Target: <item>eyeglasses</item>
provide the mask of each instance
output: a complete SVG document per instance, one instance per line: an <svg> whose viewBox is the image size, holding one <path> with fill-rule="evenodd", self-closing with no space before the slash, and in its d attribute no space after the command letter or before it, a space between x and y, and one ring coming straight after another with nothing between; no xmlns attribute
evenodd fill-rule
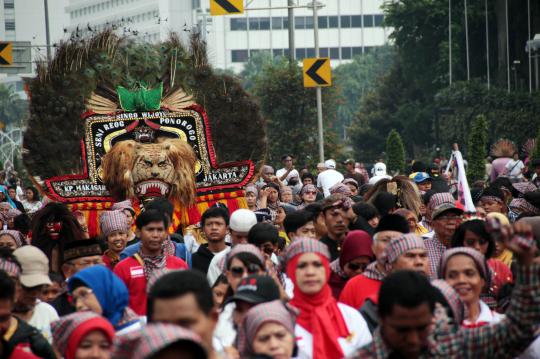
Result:
<svg viewBox="0 0 540 359"><path fill-rule="evenodd" d="M315 195L318 193L314 191L307 191L303 193L306 194L310 194Z"/></svg>
<svg viewBox="0 0 540 359"><path fill-rule="evenodd" d="M244 273L246 272L246 268L244 267L231 267L230 270L231 273L234 278L239 278L243 277ZM261 269L258 265L254 264L249 264L247 270L248 275L250 275L258 273Z"/></svg>
<svg viewBox="0 0 540 359"><path fill-rule="evenodd" d="M84 301L84 300L88 299L91 294L93 294L93 291L90 289L82 291L81 291L76 295L71 294L72 303L74 303L79 299Z"/></svg>

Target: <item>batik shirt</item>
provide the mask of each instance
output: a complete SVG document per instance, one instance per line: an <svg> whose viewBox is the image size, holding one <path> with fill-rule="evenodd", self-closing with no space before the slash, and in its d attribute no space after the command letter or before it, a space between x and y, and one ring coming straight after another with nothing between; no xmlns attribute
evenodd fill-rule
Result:
<svg viewBox="0 0 540 359"><path fill-rule="evenodd" d="M516 279L516 286L513 293L510 306L504 319L497 324L470 329L459 329L455 326L450 324L447 317L436 315L437 320L433 331L428 340L428 345L418 358L422 359L429 358L476 358L504 359L516 357L526 349L534 339L537 324L540 320L540 266L535 264L530 267L519 267ZM363 347L350 357L354 359L375 358L379 359L399 357L399 355L386 346L379 329L377 329L371 343Z"/></svg>

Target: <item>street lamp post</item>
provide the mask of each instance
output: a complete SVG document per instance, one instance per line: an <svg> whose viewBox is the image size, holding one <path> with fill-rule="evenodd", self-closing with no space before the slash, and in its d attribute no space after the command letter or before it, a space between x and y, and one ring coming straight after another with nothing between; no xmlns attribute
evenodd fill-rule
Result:
<svg viewBox="0 0 540 359"><path fill-rule="evenodd" d="M316 89L317 113L318 132L319 146L319 156L320 162L324 162L324 145L323 128L322 105L322 91L320 86L317 86ZM314 39L315 53L315 57L318 58L320 54L319 51L318 25L318 14L317 16L318 8L322 5L315 0L313 0L312 4L313 10L313 17Z"/></svg>

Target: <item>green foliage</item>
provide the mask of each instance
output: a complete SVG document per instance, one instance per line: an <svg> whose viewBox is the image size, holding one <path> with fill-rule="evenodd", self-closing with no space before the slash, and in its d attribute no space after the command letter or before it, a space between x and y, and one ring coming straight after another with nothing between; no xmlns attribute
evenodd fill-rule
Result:
<svg viewBox="0 0 540 359"><path fill-rule="evenodd" d="M12 91L12 89L0 83L0 120L4 125L8 125L12 124L19 127L27 120L28 112L28 106L27 102L21 99L17 94Z"/></svg>
<svg viewBox="0 0 540 359"><path fill-rule="evenodd" d="M340 100L338 111L337 127L348 128L355 117L363 97L371 91L380 76L386 73L391 66L395 56L394 48L390 46L385 46L356 57L349 63L343 64L335 68L332 73L333 79L333 84L339 92Z"/></svg>
<svg viewBox="0 0 540 359"><path fill-rule="evenodd" d="M392 129L389 134L386 141L386 157L387 167L390 173L398 174L403 172L405 168L405 152L403 144L401 137L398 132L394 129Z"/></svg>
<svg viewBox="0 0 540 359"><path fill-rule="evenodd" d="M448 109L450 113L442 115L440 120L441 128L441 142L448 144L455 142L461 142L468 137L471 130L471 124L478 115L485 115L488 122L488 143L492 143L501 138L507 138L518 144L523 144L538 131L538 113L540 113L540 96L526 93L513 92L509 93L505 89L493 88L488 90L485 84L472 81L454 83L452 87L440 91L435 97L435 103L438 108Z"/></svg>
<svg viewBox="0 0 540 359"><path fill-rule="evenodd" d="M530 163L532 164L532 161L540 159L540 127L539 127L536 138L535 143L535 147L533 151L532 155L530 159ZM531 169L532 171L532 168Z"/></svg>
<svg viewBox="0 0 540 359"><path fill-rule="evenodd" d="M486 117L483 115L478 115L473 122L471 127L470 132L467 150L468 158L468 179L471 184L478 180L483 180L485 176L485 160L487 156L487 146L488 124Z"/></svg>
<svg viewBox="0 0 540 359"><path fill-rule="evenodd" d="M253 89L253 93L259 102L263 116L267 119L268 155L268 163L277 164L283 154L290 153L298 157L298 165L307 165L314 166L318 161L317 113L315 89L303 88L302 72L301 68L295 64L291 65L287 59L282 58L276 62L264 66L260 75L256 77ZM323 102L323 112L325 140L325 154L327 158L336 157L341 149L335 133L335 124L337 108L336 91L334 87L322 88Z"/></svg>

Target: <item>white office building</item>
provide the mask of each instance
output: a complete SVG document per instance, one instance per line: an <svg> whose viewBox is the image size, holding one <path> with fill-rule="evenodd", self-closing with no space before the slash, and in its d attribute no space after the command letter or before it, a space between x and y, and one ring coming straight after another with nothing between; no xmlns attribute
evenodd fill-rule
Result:
<svg viewBox="0 0 540 359"><path fill-rule="evenodd" d="M10 87L18 93L22 98L27 98L23 89L23 82L21 76L33 76L35 72L35 60L41 58L45 58L47 54L44 0L0 0L0 41L13 43L13 61L12 66L0 67L0 82ZM64 37L64 28L67 24L64 11L67 0L48 0L49 16L49 32L51 45ZM55 49L51 47L51 54Z"/></svg>
<svg viewBox="0 0 540 359"><path fill-rule="evenodd" d="M185 40L191 31L201 31L208 44L208 54L210 61L215 67L240 71L250 55L260 51L267 51L276 56L289 54L287 0L245 0L247 10L241 15L209 16L209 0L69 0L69 4L66 8L70 23L68 32L79 32L82 36L88 31L114 25L119 33L137 37L142 40L155 42L166 39L171 31L178 32ZM385 0L318 0L324 6L318 10L320 56L331 58L333 66L349 61L353 57L387 43L390 29L383 27L384 17L381 6ZM312 9L306 7L312 0L295 0L299 7L294 9L295 25L295 53L298 60L315 55Z"/></svg>

